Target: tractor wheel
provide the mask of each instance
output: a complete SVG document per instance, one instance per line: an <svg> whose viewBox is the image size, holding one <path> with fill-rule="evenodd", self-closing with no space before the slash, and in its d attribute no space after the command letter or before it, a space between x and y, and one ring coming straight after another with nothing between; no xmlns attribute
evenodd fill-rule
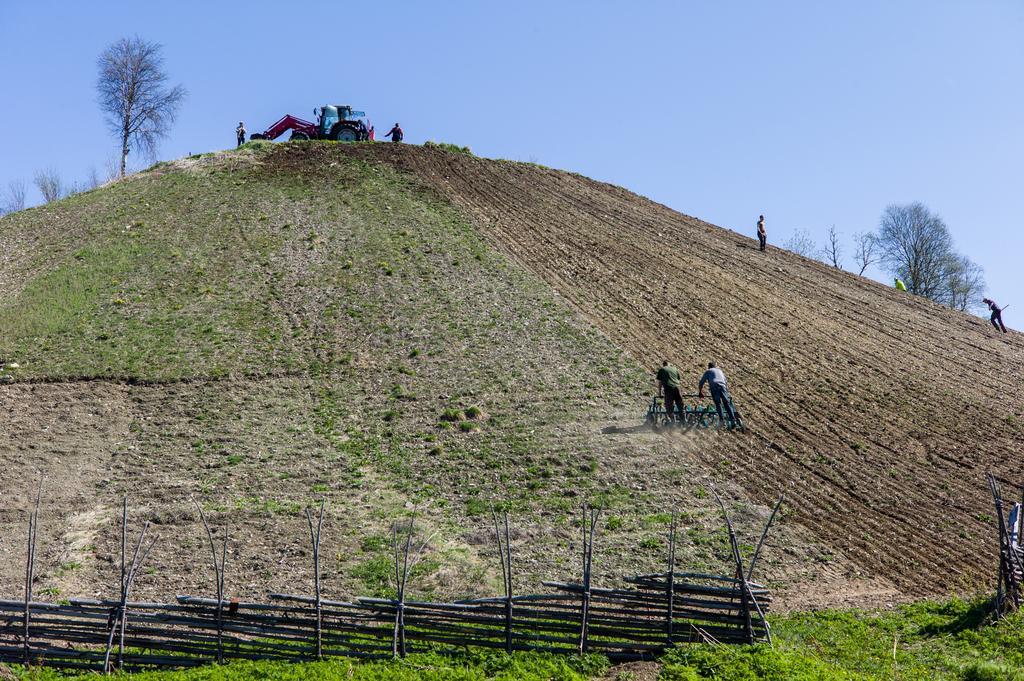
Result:
<svg viewBox="0 0 1024 681"><path fill-rule="evenodd" d="M310 138L308 134L300 131L297 131L292 133L289 139L291 141L308 141Z"/></svg>
<svg viewBox="0 0 1024 681"><path fill-rule="evenodd" d="M265 135L261 133L254 133L250 135L250 140L262 140L267 139Z"/></svg>
<svg viewBox="0 0 1024 681"><path fill-rule="evenodd" d="M352 127L346 126L341 126L336 128L332 136L333 140L348 142L357 141L358 137L358 131Z"/></svg>

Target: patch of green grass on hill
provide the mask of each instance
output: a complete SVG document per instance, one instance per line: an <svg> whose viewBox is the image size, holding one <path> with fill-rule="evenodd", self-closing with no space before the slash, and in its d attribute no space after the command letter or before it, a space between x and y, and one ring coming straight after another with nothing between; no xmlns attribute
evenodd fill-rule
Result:
<svg viewBox="0 0 1024 681"><path fill-rule="evenodd" d="M250 165L229 165L243 151L162 167L89 195L48 207L89 228L77 230L65 256L40 261L33 279L0 309L0 358L20 363L17 380L109 377L153 381L229 376L289 380L221 381L183 392L149 418L134 420L137 451L146 452L143 475L163 476L161 469L196 471L195 496L211 511L245 519L286 516L291 503L311 503L323 494L374 533L415 508L443 541L436 551L447 560L445 574L416 586L425 595L448 596L482 584L481 547L466 544L466 528L486 522L491 506L512 510L515 523L572 527L584 498L646 513L662 503L655 494L612 477L610 463L599 464L593 447L610 412L634 405L636 388L649 382L636 365L556 298L547 285L494 250L455 208L392 168L340 154L335 144L275 145ZM338 581L359 590L376 588L377 551L341 554ZM575 553L556 549L564 539L546 532L545 561L575 568ZM653 545L625 556L661 560L663 547ZM607 536L612 541L639 541L624 529Z"/></svg>
<svg viewBox="0 0 1024 681"><path fill-rule="evenodd" d="M257 205L238 200L243 186L227 172L202 175L172 173L140 178L68 200L68 205L54 207L89 225L69 255L28 281L17 297L0 309L0 354L20 362L19 378L106 377L161 380L251 371L273 366L292 370L300 363L285 319L274 307L273 274L263 267L284 242ZM268 207L289 197L271 189L267 197Z"/></svg>
<svg viewBox="0 0 1024 681"><path fill-rule="evenodd" d="M426 141L422 146L429 148L434 148L461 154L472 155L472 152L469 146L462 146L451 143L430 141Z"/></svg>
<svg viewBox="0 0 1024 681"><path fill-rule="evenodd" d="M833 610L772 617L775 648L764 646L703 646L681 647L666 655L660 680L713 679L728 681L767 679L817 680L826 679L926 681L932 679L1017 681L1024 678L1024 617L1016 615L995 624L984 623L989 604L987 600L962 601L956 599L944 602L921 602L881 613Z"/></svg>
<svg viewBox="0 0 1024 681"><path fill-rule="evenodd" d="M368 681L584 681L607 669L607 661L599 656L569 657L535 653L514 653L479 652L470 654L451 656L424 653L411 654L407 658L363 663L347 660L300 663L264 662L241 662L182 671L151 672L114 676L144 681L248 681L255 679L273 679L277 681L330 681L337 680ZM33 670L20 678L36 681L48 681L58 679L94 679L95 675L64 676L54 670Z"/></svg>

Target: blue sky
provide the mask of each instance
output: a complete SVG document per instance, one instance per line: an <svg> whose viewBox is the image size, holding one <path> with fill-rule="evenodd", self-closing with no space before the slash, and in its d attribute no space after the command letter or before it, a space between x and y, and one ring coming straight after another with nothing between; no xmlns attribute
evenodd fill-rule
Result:
<svg viewBox="0 0 1024 681"><path fill-rule="evenodd" d="M91 166L101 170L116 150L95 103L95 57L121 36L136 35L165 45L166 70L191 93L160 159L233 146L233 127L242 119L255 132L289 112L306 118L324 102L346 102L367 111L379 130L401 121L409 143L431 139L469 145L480 155L540 162L622 185L691 215L752 235L757 214L766 214L770 241L779 245L800 228L821 241L832 223L845 235L875 228L886 204L921 201L946 220L960 249L984 267L993 298L1024 315L1024 289L1018 263L1024 244L1020 206L1024 166L1024 3L1019 0L916 0L693 2L508 2L274 3L0 0L0 127L7 135L0 149L0 191L12 178L30 182L34 170L53 166L68 180L84 180Z"/></svg>

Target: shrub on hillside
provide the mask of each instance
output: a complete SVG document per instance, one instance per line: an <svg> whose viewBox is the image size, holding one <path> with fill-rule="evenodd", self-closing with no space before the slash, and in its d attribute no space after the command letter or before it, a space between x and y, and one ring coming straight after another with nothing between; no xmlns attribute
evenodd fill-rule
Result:
<svg viewBox="0 0 1024 681"><path fill-rule="evenodd" d="M423 146L429 148L439 149L453 153L457 153L469 155L473 155L469 146L459 146L454 144L442 142L426 141Z"/></svg>

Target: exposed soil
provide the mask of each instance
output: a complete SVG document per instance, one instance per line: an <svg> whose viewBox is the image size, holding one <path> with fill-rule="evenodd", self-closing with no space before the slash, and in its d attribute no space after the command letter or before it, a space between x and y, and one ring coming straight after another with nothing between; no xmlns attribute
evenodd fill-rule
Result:
<svg viewBox="0 0 1024 681"><path fill-rule="evenodd" d="M133 202L156 196L160 175L212 173L209 180L258 192L226 192L219 242L237 241L238 261L260 251L238 289L258 285L272 292L270 333L283 332L282 357L303 357L285 372L273 361L237 372L213 381L202 375L203 344L186 382L74 381L39 374L47 383L0 385L0 492L0 595L17 596L23 577L25 510L40 472L45 478L37 594L47 597L110 595L116 572L120 499L131 496L133 527L148 519L160 540L135 595L163 600L181 592L211 593L207 548L191 499L196 498L231 536L229 592L245 598L310 588L304 508L327 496L325 592L333 599L368 593L391 522L417 509L422 536L435 536L431 567L412 586L437 599L494 592L498 582L486 507L513 499L514 548L523 589L576 572L578 506L587 497L609 504L594 570L598 582L660 568L664 555L664 510L683 511L680 565L714 572L730 569L711 486L723 493L746 543L754 543L778 493L787 492L785 510L766 547L758 573L779 595L777 607L803 609L837 605L886 606L912 597L989 589L995 557L985 470L1013 483L1022 436L1024 345L1019 334L995 335L983 320L961 315L773 248L762 255L754 240L696 220L615 187L545 168L399 145L296 144L241 163L227 155L168 165L131 187ZM651 388L635 362L653 368L665 356L696 377L709 358L723 365L750 430L747 434L651 432L640 426ZM54 266L89 238L99 211L61 204L51 226L44 211L14 225L20 254L0 271L0 293L16 297L27 273ZM373 185L347 204L357 173L330 182L350 157L401 169L411 186ZM264 206L264 182L312 178L320 194L294 187L295 201ZM495 247L479 249L472 236L443 235L451 201ZM447 406L482 406L479 419L445 431L437 420ZM173 227L202 220L185 205L162 221ZM402 213L384 191L404 191ZM74 236L48 240L41 226ZM103 194L119 217L119 197Z"/></svg>
<svg viewBox="0 0 1024 681"><path fill-rule="evenodd" d="M1018 454L1024 441L1024 394L1024 341L1019 333L996 334L985 320L959 313L772 247L760 254L753 239L675 212L624 190L575 175L523 164L490 161L459 155L392 147L354 150L406 170L461 207L499 248L539 275L603 332L649 367L668 357L696 377L711 358L723 366L752 433L717 448L698 448L692 454L764 503L785 490L795 519L813 530L822 541L853 558L866 575L891 578L905 594L920 595L989 587L995 559L991 503L983 478L987 470L1011 484L1021 484ZM637 395L638 418L645 401Z"/></svg>

